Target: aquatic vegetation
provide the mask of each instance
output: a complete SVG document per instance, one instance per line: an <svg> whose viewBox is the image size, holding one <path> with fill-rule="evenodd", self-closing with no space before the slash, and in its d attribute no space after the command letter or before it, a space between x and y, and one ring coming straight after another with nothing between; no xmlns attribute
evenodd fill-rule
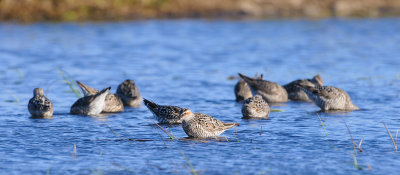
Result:
<svg viewBox="0 0 400 175"><path fill-rule="evenodd" d="M13 100L5 100L5 102L7 102L14 103L12 102L20 103L21 101L20 100L15 94L11 93L10 92L10 96L11 96L15 99Z"/></svg>
<svg viewBox="0 0 400 175"><path fill-rule="evenodd" d="M391 133L384 122L382 121L383 124L387 132L393 143L395 151L397 151L397 142L398 130L396 131L396 135L395 139L393 138Z"/></svg>
<svg viewBox="0 0 400 175"><path fill-rule="evenodd" d="M271 112L284 112L284 110L278 109L270 109Z"/></svg>
<svg viewBox="0 0 400 175"><path fill-rule="evenodd" d="M359 170L363 170L363 168L362 167L358 165L358 162L355 154L352 154L355 168L357 168Z"/></svg>
<svg viewBox="0 0 400 175"><path fill-rule="evenodd" d="M197 175L197 172L194 167L191 163L188 158L184 153L182 150L179 150L181 154L184 158L186 162L190 168L191 170L190 171L193 175Z"/></svg>
<svg viewBox="0 0 400 175"><path fill-rule="evenodd" d="M166 130L158 124L152 120L151 121L159 128L170 137L171 140L174 140L175 139L173 135Z"/></svg>
<svg viewBox="0 0 400 175"><path fill-rule="evenodd" d="M65 71L59 68L57 68L57 70L62 78L63 78L64 82L68 85L71 91L79 98L81 98L82 95L77 86L75 83L75 82L68 72Z"/></svg>
<svg viewBox="0 0 400 175"><path fill-rule="evenodd" d="M91 169L92 173L92 174L103 175L103 173L98 167L95 171L95 169Z"/></svg>
<svg viewBox="0 0 400 175"><path fill-rule="evenodd" d="M322 126L326 136L328 136L328 134L325 128L325 125L319 115L317 114L318 117L321 123L321 127Z"/></svg>
<svg viewBox="0 0 400 175"><path fill-rule="evenodd" d="M363 148L362 150L361 147L360 148L362 141L362 139L358 145L356 144L352 136L352 134L349 127L348 126L345 120L343 118L343 121L347 129L349 135L351 139L354 151L354 154L357 154L356 148L357 149L361 152L363 152Z"/></svg>
<svg viewBox="0 0 400 175"><path fill-rule="evenodd" d="M111 162L112 165L119 168L129 172L133 173L135 172L131 169L123 166L117 163L113 162Z"/></svg>
<svg viewBox="0 0 400 175"><path fill-rule="evenodd" d="M111 130L109 131L112 131L114 135L119 139L117 140L121 140L120 136L106 123L103 124Z"/></svg>
<svg viewBox="0 0 400 175"><path fill-rule="evenodd" d="M24 79L24 75L20 69L16 68L15 69L15 70L17 73L20 79Z"/></svg>
<svg viewBox="0 0 400 175"><path fill-rule="evenodd" d="M76 144L74 144L73 149L73 154L72 155L75 160L77 156L77 149Z"/></svg>
<svg viewBox="0 0 400 175"><path fill-rule="evenodd" d="M361 148L362 140L364 139L361 139L360 143L357 145L354 140L352 136L352 134L349 127L348 126L345 120L343 118L343 121L347 129L349 135L351 139L354 151L354 153L352 154L354 166L359 170L360 170L364 169L359 165L358 166L357 156L356 158L357 153L356 149L357 149L361 152L363 152L363 150Z"/></svg>

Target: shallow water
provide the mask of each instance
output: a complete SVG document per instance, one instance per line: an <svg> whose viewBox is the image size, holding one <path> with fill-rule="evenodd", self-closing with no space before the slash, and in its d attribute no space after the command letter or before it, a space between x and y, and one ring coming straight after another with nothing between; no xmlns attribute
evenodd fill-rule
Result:
<svg viewBox="0 0 400 175"><path fill-rule="evenodd" d="M43 23L23 25L8 23L0 23L0 82L2 89L0 96L0 171L4 174L167 174L191 174L188 160L199 174L393 174L399 171L400 157L381 122L385 122L394 137L400 126L400 73L400 21L396 19L332 20L313 21L300 20L274 21L208 21L194 20L121 22L111 23ZM134 79L139 87L142 96L158 103L188 107L193 111L205 113L223 121L240 122L241 126L228 130L219 140L181 140L186 136L180 126L167 128L178 139L172 140L151 122L152 115L145 106L138 108L126 108L124 112L98 118L69 115L69 108L77 98L63 80L56 68L67 71L74 80L78 80L98 89L111 86L113 92L124 79ZM237 80L228 80L228 76L237 76L238 71L251 76L257 73L263 73L265 78L283 84L299 78L310 78L316 74L321 74L325 84L339 87L347 91L354 101L363 110L344 113L315 113L320 109L311 103L289 102L280 106L272 106L272 109L280 109L284 112L273 112L267 120L241 120L240 104L234 101L233 87ZM31 119L27 109L27 103L35 86L44 88L46 96L53 101L55 108L54 119ZM344 121L349 127L356 144L362 139L362 152L357 151L356 157L361 170L354 166L352 143ZM148 139L148 141L137 141L133 139ZM122 139L117 138L110 128ZM77 149L74 155L74 143Z"/></svg>

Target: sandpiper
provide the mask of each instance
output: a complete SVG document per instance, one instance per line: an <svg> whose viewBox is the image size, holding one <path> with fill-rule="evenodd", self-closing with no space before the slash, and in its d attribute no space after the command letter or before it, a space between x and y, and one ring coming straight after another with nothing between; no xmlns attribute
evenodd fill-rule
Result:
<svg viewBox="0 0 400 175"><path fill-rule="evenodd" d="M357 106L353 104L348 93L343 90L342 89L330 86L322 86L308 87L304 87L304 88L299 86L308 96L316 105L320 107L322 111L337 110L343 110L347 111L354 110L360 110Z"/></svg>
<svg viewBox="0 0 400 175"><path fill-rule="evenodd" d="M159 105L153 102L146 99L143 99L146 106L153 114L159 123L166 124L178 124L182 123L183 118L181 117L186 114L187 108L183 108L176 106Z"/></svg>
<svg viewBox="0 0 400 175"><path fill-rule="evenodd" d="M28 109L32 117L43 118L52 118L53 114L53 105L51 101L46 97L44 95L43 89L41 88L35 88L33 91L33 96L29 101L28 105Z"/></svg>
<svg viewBox="0 0 400 175"><path fill-rule="evenodd" d="M193 113L189 110L186 110L183 116L182 128L189 137L198 138L205 138L216 137L221 134L225 131L235 126L239 126L239 123L226 123L218 120L208 115L200 113Z"/></svg>
<svg viewBox="0 0 400 175"><path fill-rule="evenodd" d="M237 103L238 102L242 102L249 98L253 96L250 88L246 82L242 79L240 79L235 86L234 90ZM255 79L256 78L263 80L263 76L262 73L260 77L258 77L256 73Z"/></svg>
<svg viewBox="0 0 400 175"><path fill-rule="evenodd" d="M118 95L110 93L106 96L105 103L106 106L105 106L102 112L107 113L122 112L124 109L124 107L123 103ZM76 81L79 86L82 90L85 96L95 95L96 94L100 92L99 90L92 88L82 83L83 82Z"/></svg>
<svg viewBox="0 0 400 175"><path fill-rule="evenodd" d="M274 82L264 80L255 78L251 78L246 76L239 73L239 75L251 88L255 93L261 95L264 99L266 101L269 103L278 103L287 102L288 100L288 96L287 92L283 87L278 84Z"/></svg>
<svg viewBox="0 0 400 175"><path fill-rule="evenodd" d="M310 87L321 86L323 85L323 81L320 75L316 75L311 79L301 79L293 81L283 86L286 90L288 94L289 99L295 101L302 101L311 102L306 93L299 88L298 87L298 86L303 87Z"/></svg>
<svg viewBox="0 0 400 175"><path fill-rule="evenodd" d="M143 100L140 94L138 87L136 86L134 81L129 79L127 80L126 80L119 85L116 92L118 96L122 99L123 103L125 106L134 107L140 107L142 103Z"/></svg>
<svg viewBox="0 0 400 175"><path fill-rule="evenodd" d="M270 109L268 104L260 95L256 95L246 100L245 101L242 106L242 112L243 118L268 118L269 112L270 114Z"/></svg>
<svg viewBox="0 0 400 175"><path fill-rule="evenodd" d="M244 80L240 80L235 86L234 90L235 94L237 103L238 102L242 102L247 99L251 97L252 97L252 93L249 86L248 85Z"/></svg>
<svg viewBox="0 0 400 175"><path fill-rule="evenodd" d="M70 113L74 115L97 115L101 113L104 109L106 105L105 102L106 97L109 93L111 87L109 87L104 89L98 93L94 95L85 96L81 98L80 98L73 104L71 108Z"/></svg>

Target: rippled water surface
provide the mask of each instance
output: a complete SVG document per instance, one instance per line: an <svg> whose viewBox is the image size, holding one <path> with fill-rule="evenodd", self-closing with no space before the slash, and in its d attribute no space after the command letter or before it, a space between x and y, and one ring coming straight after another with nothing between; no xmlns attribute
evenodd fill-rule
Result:
<svg viewBox="0 0 400 175"><path fill-rule="evenodd" d="M0 24L0 144L0 173L6 174L191 174L190 163L199 174L394 174L399 173L400 153L394 151L394 146L383 125L384 120L394 138L400 126L400 51L400 23L399 19L331 20L314 21L297 20L279 21L194 21L190 20L101 23L76 23ZM69 108L77 99L63 79L57 69L67 71L72 78L99 89L111 86L113 93L120 82L126 79L135 80L143 96L158 103L188 107L193 111L205 113L223 121L240 122L241 126L228 130L219 140L182 140L186 135L180 126L166 128L178 139L172 140L151 122L152 115L143 104L141 108L126 108L124 112L99 118L69 115ZM229 80L228 76L237 76L238 71L251 76L257 73L263 73L265 79L284 84L299 78L309 78L320 73L326 85L337 86L347 91L354 101L363 110L345 113L315 113L320 109L311 103L290 102L270 108L283 110L283 112L273 112L267 120L241 120L241 104L234 101L233 87L237 80ZM31 119L26 106L35 87L42 87L55 106L54 119ZM355 157L361 170L355 167L353 145L344 122L346 122L357 145L362 138L362 152L357 151ZM134 139L146 139L141 142Z"/></svg>

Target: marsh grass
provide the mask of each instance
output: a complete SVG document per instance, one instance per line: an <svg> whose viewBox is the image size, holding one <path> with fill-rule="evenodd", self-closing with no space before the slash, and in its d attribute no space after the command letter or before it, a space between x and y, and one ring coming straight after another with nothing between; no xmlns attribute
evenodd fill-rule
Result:
<svg viewBox="0 0 400 175"><path fill-rule="evenodd" d="M57 70L62 78L63 78L64 82L68 85L71 91L79 98L81 98L81 96L83 96L79 90L75 82L69 73L59 68L57 68Z"/></svg>
<svg viewBox="0 0 400 175"><path fill-rule="evenodd" d="M20 79L24 79L24 75L20 69L19 68L15 68L15 70L17 73Z"/></svg>
<svg viewBox="0 0 400 175"><path fill-rule="evenodd" d="M174 140L175 139L173 135L166 130L158 124L152 120L151 121L159 128L170 137L171 140Z"/></svg>
<svg viewBox="0 0 400 175"><path fill-rule="evenodd" d="M222 135L223 139L224 137L226 141L229 142L230 142L228 138L224 135Z"/></svg>
<svg viewBox="0 0 400 175"><path fill-rule="evenodd" d="M5 102L14 103L15 102L16 103L20 103L21 101L20 100L15 94L11 93L10 92L10 96L11 96L15 99L13 100L5 100Z"/></svg>
<svg viewBox="0 0 400 175"><path fill-rule="evenodd" d="M98 167L95 171L95 169L91 169L92 173L92 174L103 175L103 173Z"/></svg>
<svg viewBox="0 0 400 175"><path fill-rule="evenodd" d="M362 139L358 145L356 144L352 136L352 134L349 127L348 126L345 120L343 120L346 127L349 135L351 139L354 151L355 156L357 153L356 149L357 149L361 152L363 152L363 149L360 147L362 142Z"/></svg>
<svg viewBox="0 0 400 175"><path fill-rule="evenodd" d="M237 128L236 126L235 136L234 134L236 140L237 140L238 143L239 141L239 139L237 137Z"/></svg>
<svg viewBox="0 0 400 175"><path fill-rule="evenodd" d="M393 138L391 133L387 127L385 123L385 122L382 121L383 124L387 132L393 143L395 151L397 151L397 142L398 130L396 131L396 135L395 139Z"/></svg>
<svg viewBox="0 0 400 175"><path fill-rule="evenodd" d="M21 84L22 83L24 78L24 74L22 72L19 68L13 68L13 70L15 70L19 78L19 79L14 82L14 84Z"/></svg>
<svg viewBox="0 0 400 175"><path fill-rule="evenodd" d="M197 172L194 167L191 163L187 156L186 156L182 150L179 150L182 156L182 158L183 156L187 164L190 168L191 170L190 171L193 175L197 175Z"/></svg>
<svg viewBox="0 0 400 175"><path fill-rule="evenodd" d="M322 126L326 136L328 136L328 134L325 128L326 125L324 124L320 116L319 115L318 113L317 115L320 121L321 125Z"/></svg>
<svg viewBox="0 0 400 175"><path fill-rule="evenodd" d="M129 172L134 173L134 171L117 163L113 162L111 162L112 165L116 167L124 170Z"/></svg>
<svg viewBox="0 0 400 175"><path fill-rule="evenodd" d="M105 126L111 130L109 131L113 131L111 132L119 139L117 140L121 140L120 136L106 123L104 123Z"/></svg>
<svg viewBox="0 0 400 175"><path fill-rule="evenodd" d="M77 148L75 143L73 148L73 150L74 148L73 153L72 155L75 160L77 157Z"/></svg>
<svg viewBox="0 0 400 175"><path fill-rule="evenodd" d="M353 158L353 163L356 169L357 168L359 170L363 170L363 168L362 167L358 165L358 162L355 154L352 154Z"/></svg>

